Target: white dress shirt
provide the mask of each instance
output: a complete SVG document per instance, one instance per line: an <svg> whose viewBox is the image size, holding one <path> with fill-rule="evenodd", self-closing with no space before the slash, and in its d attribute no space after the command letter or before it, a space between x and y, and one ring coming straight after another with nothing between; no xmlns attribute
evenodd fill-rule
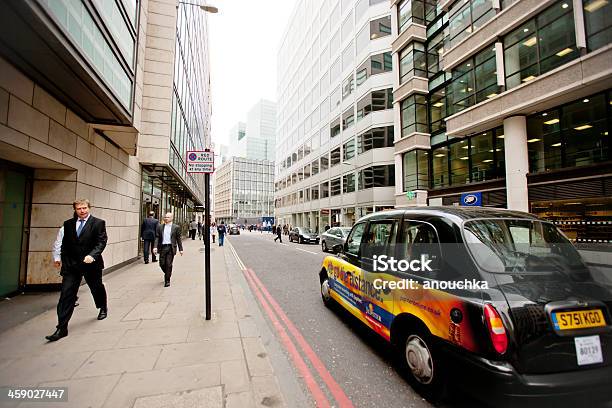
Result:
<svg viewBox="0 0 612 408"><path fill-rule="evenodd" d="M162 244L171 244L171 237L172 223L168 223L170 224L165 224L163 233L163 237Z"/></svg>
<svg viewBox="0 0 612 408"><path fill-rule="evenodd" d="M55 262L61 261L61 249L64 233L64 228L62 225L59 230L55 241L53 245L52 250L53 258Z"/></svg>
<svg viewBox="0 0 612 408"><path fill-rule="evenodd" d="M75 231L79 231L78 230L81 223L81 219L79 218L77 218L76 222L76 226ZM88 220L90 218L91 214L87 214L89 215L84 219L83 228Z"/></svg>

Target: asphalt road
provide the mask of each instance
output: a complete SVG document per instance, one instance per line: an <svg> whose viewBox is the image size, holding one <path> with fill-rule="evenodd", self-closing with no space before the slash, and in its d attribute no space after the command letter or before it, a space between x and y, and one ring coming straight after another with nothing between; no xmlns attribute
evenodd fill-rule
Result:
<svg viewBox="0 0 612 408"><path fill-rule="evenodd" d="M244 265L253 271L309 344L355 407L411 407L418 408L434 406L420 396L394 366L392 350L388 343L343 309L331 310L323 305L320 295L320 287L317 275L323 260L328 254L322 252L319 245L290 243L287 236L283 236L283 244L275 243L273 234L245 231L241 235L228 237ZM450 399L458 402L444 402L436 407L478 407L478 403L462 394L454 396ZM321 378L314 375L334 407L333 397L323 385Z"/></svg>

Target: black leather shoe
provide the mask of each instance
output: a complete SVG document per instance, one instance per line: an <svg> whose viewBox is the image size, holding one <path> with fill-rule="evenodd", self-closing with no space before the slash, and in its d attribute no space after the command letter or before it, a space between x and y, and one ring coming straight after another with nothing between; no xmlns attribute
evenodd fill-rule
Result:
<svg viewBox="0 0 612 408"><path fill-rule="evenodd" d="M150 261L145 261L144 264L148 264L149 262Z"/></svg>
<svg viewBox="0 0 612 408"><path fill-rule="evenodd" d="M169 287L170 286L170 282L168 280L166 283L165 281L164 287Z"/></svg>
<svg viewBox="0 0 612 408"><path fill-rule="evenodd" d="M157 259L152 259L152 262L155 263L157 262Z"/></svg>
<svg viewBox="0 0 612 408"><path fill-rule="evenodd" d="M101 308L99 314L97 318L97 320L102 320L106 318L107 316L107 309L105 308Z"/></svg>
<svg viewBox="0 0 612 408"><path fill-rule="evenodd" d="M53 342L58 340L68 335L68 333L67 329L59 329L59 328L52 334L44 337L50 342Z"/></svg>

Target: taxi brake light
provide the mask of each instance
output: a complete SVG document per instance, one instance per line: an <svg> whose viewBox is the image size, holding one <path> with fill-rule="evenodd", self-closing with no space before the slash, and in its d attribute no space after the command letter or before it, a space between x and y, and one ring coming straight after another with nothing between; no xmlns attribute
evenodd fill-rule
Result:
<svg viewBox="0 0 612 408"><path fill-rule="evenodd" d="M508 339L506 331L500 316L496 309L490 304L485 304L484 311L486 323L493 346L497 353L502 354L506 352L508 344Z"/></svg>

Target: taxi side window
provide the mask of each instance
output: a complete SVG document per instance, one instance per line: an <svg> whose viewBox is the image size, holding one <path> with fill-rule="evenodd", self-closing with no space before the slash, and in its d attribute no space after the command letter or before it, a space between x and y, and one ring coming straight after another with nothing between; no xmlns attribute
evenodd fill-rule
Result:
<svg viewBox="0 0 612 408"><path fill-rule="evenodd" d="M362 223L355 225L346 241L346 253L355 257L359 256L359 251L366 223Z"/></svg>
<svg viewBox="0 0 612 408"><path fill-rule="evenodd" d="M435 228L429 224L416 221L404 221L402 231L398 240L400 244L398 248L400 259L411 260L432 260L428 265L433 271L433 273L429 271L419 271L414 273L418 275L430 278L436 278L440 267L441 256L438 237Z"/></svg>
<svg viewBox="0 0 612 408"><path fill-rule="evenodd" d="M367 258L371 258L375 255L391 255L391 244L393 241L394 236L396 232L396 223L392 220L384 220L386 221L372 222L371 221L366 238L364 240L364 252L363 257Z"/></svg>

